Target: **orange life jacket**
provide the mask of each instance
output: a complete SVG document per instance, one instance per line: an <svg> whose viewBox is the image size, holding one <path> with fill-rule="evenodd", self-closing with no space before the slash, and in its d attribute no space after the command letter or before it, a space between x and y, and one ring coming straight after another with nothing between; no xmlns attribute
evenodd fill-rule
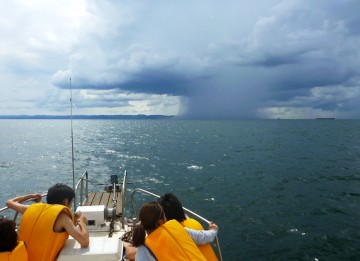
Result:
<svg viewBox="0 0 360 261"><path fill-rule="evenodd" d="M50 261L55 260L64 244L68 238L68 234L66 231L62 232L54 232L53 229L55 222L61 212L65 213L73 219L70 209L62 205L54 205L39 203L28 206L30 207L24 212L20 222L19 239L25 242L28 254L28 261Z"/></svg>
<svg viewBox="0 0 360 261"><path fill-rule="evenodd" d="M188 233L184 228L177 220L171 220L160 226L149 235L147 237L145 240L145 244L151 251L156 257L158 261L167 260L206 260Z"/></svg>
<svg viewBox="0 0 360 261"><path fill-rule="evenodd" d="M213 261L217 261L218 259L213 249L210 244L211 243L207 243L203 245L198 245L198 247L207 260ZM185 227L196 230L204 230L203 226L196 220L191 218L188 218L184 221L180 223Z"/></svg>
<svg viewBox="0 0 360 261"><path fill-rule="evenodd" d="M16 247L10 252L1 252L0 255L0 260L3 261L27 261L28 259L27 251L23 241L19 241Z"/></svg>

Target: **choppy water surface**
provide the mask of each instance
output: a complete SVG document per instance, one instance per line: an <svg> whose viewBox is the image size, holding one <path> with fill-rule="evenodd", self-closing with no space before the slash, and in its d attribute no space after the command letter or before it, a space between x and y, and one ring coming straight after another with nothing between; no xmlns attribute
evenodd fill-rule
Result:
<svg viewBox="0 0 360 261"><path fill-rule="evenodd" d="M219 238L225 260L356 260L360 254L360 207L360 121L275 120L253 121L110 120L75 120L74 125L75 165L77 177L87 170L92 180L92 187L105 182L112 173L121 175L126 168L130 179L129 189L141 187L160 194L171 191L178 195L184 205L207 218L216 222L220 227ZM0 201L2 207L7 198L26 193L46 191L51 184L58 182L72 184L70 122L65 120L0 120L0 179L2 191ZM129 209L126 214L132 216Z"/></svg>

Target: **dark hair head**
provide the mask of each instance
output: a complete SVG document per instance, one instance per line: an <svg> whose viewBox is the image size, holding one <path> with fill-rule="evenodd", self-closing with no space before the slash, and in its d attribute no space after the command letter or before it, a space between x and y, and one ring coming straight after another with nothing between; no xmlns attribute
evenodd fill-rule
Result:
<svg viewBox="0 0 360 261"><path fill-rule="evenodd" d="M167 220L171 220L174 219L178 221L179 222L186 220L186 218L182 205L178 199L174 194L170 193L166 193L165 195L160 197L158 201L159 203L162 207L165 213Z"/></svg>
<svg viewBox="0 0 360 261"><path fill-rule="evenodd" d="M2 219L1 221L0 219L0 252L11 251L15 248L18 242L18 236L15 229L16 226L14 221L10 220L6 220Z"/></svg>
<svg viewBox="0 0 360 261"><path fill-rule="evenodd" d="M165 218L165 215L163 210L159 203L155 202L149 202L144 204L140 210L139 214L139 218L140 224L135 227L133 233L133 242L132 242L135 247L137 247L145 243L145 232L146 230L149 234L159 226L159 222L160 220Z"/></svg>
<svg viewBox="0 0 360 261"><path fill-rule="evenodd" d="M70 204L72 201L75 196L75 193L73 189L70 187L64 184L59 183L57 184L56 184L50 188L49 188L46 199L48 204L63 204L63 202L66 198Z"/></svg>

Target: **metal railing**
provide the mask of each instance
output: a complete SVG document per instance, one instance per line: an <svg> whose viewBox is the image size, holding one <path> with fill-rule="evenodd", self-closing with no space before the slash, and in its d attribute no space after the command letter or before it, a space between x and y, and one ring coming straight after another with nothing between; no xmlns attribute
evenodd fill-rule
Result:
<svg viewBox="0 0 360 261"><path fill-rule="evenodd" d="M81 176L74 188L75 192L75 195L73 205L73 213L75 213L77 205L76 196L80 185L80 190L79 194L80 200L80 205L83 205L87 199L88 195L88 185L89 181L88 177L88 173L86 170ZM84 192L84 188L85 186L85 190Z"/></svg>
<svg viewBox="0 0 360 261"><path fill-rule="evenodd" d="M148 195L155 197L159 200L160 196L151 192L145 190L143 189L137 188L133 190L131 194L131 204L133 209L133 213L136 218L137 216L136 211L134 203L134 196L136 192L141 192ZM186 214L187 213L188 213L205 222L210 225L210 221L201 216L194 212L184 207L183 208ZM221 261L223 261L220 246L219 241L217 235L215 238L216 250L218 258Z"/></svg>
<svg viewBox="0 0 360 261"><path fill-rule="evenodd" d="M122 193L122 214L121 221L123 230L125 227L125 214L126 208L125 210L126 203L126 199L127 181L127 172L125 169L123 177L121 193Z"/></svg>
<svg viewBox="0 0 360 261"><path fill-rule="evenodd" d="M87 171L85 171L80 178L75 187L75 195L73 205L74 209L74 213L75 213L77 201L76 200L76 195L79 187L80 185L80 204L82 205L86 201L88 193L88 181L89 183L88 175ZM31 201L35 198L31 198L21 202L19 203L26 203ZM9 209L7 206L0 209L0 213ZM47 192L40 195L43 197L47 196ZM16 220L18 213L17 211L14 217L14 220ZM84 189L84 185L85 187L85 192ZM85 181L85 186L84 184Z"/></svg>
<svg viewBox="0 0 360 261"><path fill-rule="evenodd" d="M29 198L29 199L22 201L18 202L21 203L25 203L33 201L36 198ZM17 217L19 213L18 211L13 210L15 212L14 216L13 221L16 221ZM7 210L11 209L12 210L12 209L6 206L7 207L4 207L0 209L0 213ZM45 193L41 194L41 196L42 198L48 195L46 194L48 193Z"/></svg>
<svg viewBox="0 0 360 261"><path fill-rule="evenodd" d="M88 199L89 185L89 176L87 171L85 171L81 176L76 184L74 189L75 193L75 195L73 203L73 213L77 212L76 211L77 203L77 195L79 192L79 196L80 200L79 205L81 206L85 204L87 199ZM124 223L125 209L126 201L127 179L127 172L126 169L123 176L122 187L122 224L123 228L125 227ZM0 213L9 209L7 206L0 209ZM24 203L29 202L33 200L33 198L24 201L19 203ZM18 215L18 211L17 213L16 211L13 220L15 221ZM43 197L47 195L47 193L45 193L41 195Z"/></svg>

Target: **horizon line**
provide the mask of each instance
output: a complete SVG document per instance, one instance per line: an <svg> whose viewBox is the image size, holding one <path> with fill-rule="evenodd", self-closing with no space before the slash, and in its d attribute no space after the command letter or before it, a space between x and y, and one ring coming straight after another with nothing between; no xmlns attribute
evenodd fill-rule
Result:
<svg viewBox="0 0 360 261"><path fill-rule="evenodd" d="M177 116L171 115L147 115L143 114L131 115L115 115L117 114L111 115L26 115L20 114L18 115L0 115L0 119L72 119L125 119L151 119L172 118Z"/></svg>

